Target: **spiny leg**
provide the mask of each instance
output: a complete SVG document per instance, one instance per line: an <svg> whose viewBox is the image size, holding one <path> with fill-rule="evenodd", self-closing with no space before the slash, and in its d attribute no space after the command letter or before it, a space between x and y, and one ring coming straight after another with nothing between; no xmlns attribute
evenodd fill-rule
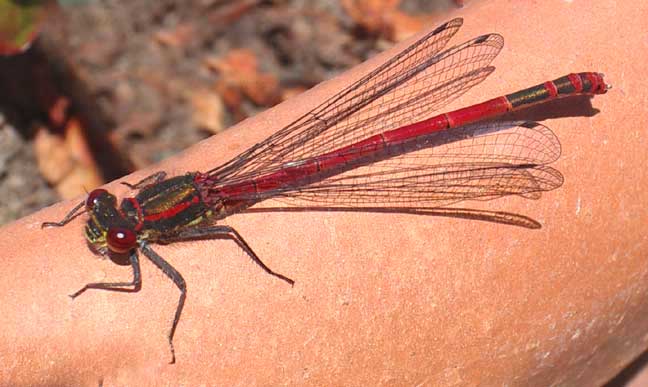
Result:
<svg viewBox="0 0 648 387"><path fill-rule="evenodd" d="M291 279L273 271L263 263L237 231L228 226L213 226L210 227L194 229L181 233L173 238L164 241L168 242L218 237L223 236L231 238L266 272L294 286L294 281ZM174 335L183 309L186 297L186 283L182 275L157 253L151 249L149 245L145 242L141 242L140 246L142 253L146 256L174 282L181 292L171 328L168 337L170 349L172 356L171 364L175 363L175 352L173 342Z"/></svg>
<svg viewBox="0 0 648 387"><path fill-rule="evenodd" d="M96 283L88 283L78 291L69 296L73 299L75 298L89 289L97 289L115 291L138 292L141 288L141 278L139 261L136 250L133 250L129 257L133 272L133 280L130 282L118 282ZM133 289L124 288L129 286L133 286Z"/></svg>
<svg viewBox="0 0 648 387"><path fill-rule="evenodd" d="M252 259L257 264L267 273L280 279L288 283L293 286L295 281L287 277L272 270L265 264L262 261L237 231L229 226L221 225L219 226L215 226L196 228L179 233L172 241L176 241L198 239L209 239L224 236L234 240Z"/></svg>
<svg viewBox="0 0 648 387"><path fill-rule="evenodd" d="M175 363L175 352L173 344L173 338L185 303L186 295L186 283L182 275L157 253L151 249L147 243L143 242L140 245L142 253L147 257L171 279L179 289L181 293L174 317L173 323L170 331L168 337L169 344L172 357L170 364Z"/></svg>
<svg viewBox="0 0 648 387"><path fill-rule="evenodd" d="M41 224L41 228L50 227L60 227L64 226L72 220L78 216L84 213L86 211L77 212L85 205L85 201L83 201L78 204L71 210L70 210L62 220L58 222L45 222Z"/></svg>
<svg viewBox="0 0 648 387"><path fill-rule="evenodd" d="M125 182L120 183L132 189L140 189L146 186L154 184L164 180L167 174L165 171L160 171L148 176L136 183L132 184Z"/></svg>

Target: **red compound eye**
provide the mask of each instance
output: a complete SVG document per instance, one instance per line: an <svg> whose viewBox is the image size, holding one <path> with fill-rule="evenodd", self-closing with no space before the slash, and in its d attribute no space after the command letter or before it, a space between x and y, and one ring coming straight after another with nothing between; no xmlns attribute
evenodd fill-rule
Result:
<svg viewBox="0 0 648 387"><path fill-rule="evenodd" d="M106 195L112 196L104 189L95 189L89 193L87 198L86 201L86 208L90 210L94 207L97 201L102 197Z"/></svg>
<svg viewBox="0 0 648 387"><path fill-rule="evenodd" d="M110 250L116 253L125 253L132 249L137 244L137 240L135 232L131 229L119 227L113 227L108 230L106 239Z"/></svg>

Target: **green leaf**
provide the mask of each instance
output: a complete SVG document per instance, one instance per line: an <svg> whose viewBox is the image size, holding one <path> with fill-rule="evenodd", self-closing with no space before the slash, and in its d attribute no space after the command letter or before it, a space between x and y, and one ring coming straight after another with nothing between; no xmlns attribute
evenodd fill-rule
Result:
<svg viewBox="0 0 648 387"><path fill-rule="evenodd" d="M0 55L6 55L19 53L28 48L31 43L36 37L41 24L44 19L48 6L52 4L52 0L0 0Z"/></svg>

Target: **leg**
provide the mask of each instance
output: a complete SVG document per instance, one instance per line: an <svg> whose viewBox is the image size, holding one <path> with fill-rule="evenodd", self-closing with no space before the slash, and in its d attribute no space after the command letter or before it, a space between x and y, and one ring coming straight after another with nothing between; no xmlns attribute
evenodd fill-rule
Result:
<svg viewBox="0 0 648 387"><path fill-rule="evenodd" d="M173 338L181 315L186 297L186 284L184 279L181 274L159 255L149 247L147 243L141 243L141 252L147 257L171 279L179 289L181 293L170 332L169 331L168 339L172 357L170 364L175 363L175 353L173 343Z"/></svg>
<svg viewBox="0 0 648 387"><path fill-rule="evenodd" d="M163 180L167 175L165 171L160 171L148 176L136 183L132 184L125 182L120 183L132 189L139 189L143 187L157 183Z"/></svg>
<svg viewBox="0 0 648 387"><path fill-rule="evenodd" d="M288 283L292 286L294 285L294 280L275 272L265 265L262 261L237 231L229 226L221 225L219 226L215 226L191 229L181 233L172 240L178 240L207 239L224 236L234 240L252 259L257 264L267 273L280 279Z"/></svg>
<svg viewBox="0 0 648 387"><path fill-rule="evenodd" d="M75 218L83 213L84 211L78 212L85 205L85 201L83 201L78 204L70 211L66 215L61 221L57 222L45 222L41 224L41 228L50 227L61 227L65 225Z"/></svg>
<svg viewBox="0 0 648 387"><path fill-rule="evenodd" d="M89 289L98 289L114 291L119 291L136 292L140 290L141 284L140 265L136 250L133 250L129 257L133 271L133 280L130 282L97 283L90 283L86 285L78 291L69 296L73 299L75 298ZM132 290L124 287L133 286Z"/></svg>

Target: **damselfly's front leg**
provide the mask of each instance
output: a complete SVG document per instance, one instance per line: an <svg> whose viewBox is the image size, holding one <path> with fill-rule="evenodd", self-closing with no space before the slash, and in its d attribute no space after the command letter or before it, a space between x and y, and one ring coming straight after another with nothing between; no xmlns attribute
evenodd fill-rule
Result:
<svg viewBox="0 0 648 387"><path fill-rule="evenodd" d="M83 201L78 204L70 211L66 215L61 221L55 222L45 222L41 224L41 228L52 227L60 227L64 226L78 216L84 213L85 209L83 211L79 211L86 205L86 201ZM167 174L163 171L159 171L149 176L134 184L123 182L121 184L125 185L131 189L140 189L147 186L163 181Z"/></svg>
<svg viewBox="0 0 648 387"><path fill-rule="evenodd" d="M179 289L181 293L174 317L171 330L170 331L168 337L169 344L172 357L170 364L175 363L175 352L173 344L173 338L185 303L186 295L186 282L180 273L164 259L149 247L149 246L146 242L142 242L140 245L142 253L148 258L170 278L176 285Z"/></svg>
<svg viewBox="0 0 648 387"><path fill-rule="evenodd" d="M133 250L129 257L133 272L133 280L130 282L119 282L97 283L89 283L76 292L70 295L71 298L75 298L89 289L97 289L113 291L132 292L138 292L141 288L141 282L140 265L136 249ZM130 286L134 287L129 289Z"/></svg>
<svg viewBox="0 0 648 387"><path fill-rule="evenodd" d="M70 211L66 215L61 221L57 222L44 222L41 224L41 228L50 227L60 227L64 226L72 220L85 212L85 210L80 212L78 211L86 205L85 201L83 201L78 204Z"/></svg>
<svg viewBox="0 0 648 387"><path fill-rule="evenodd" d="M168 174L164 171L160 171L148 176L136 183L132 184L125 182L120 183L132 189L140 189L147 186L158 183L163 180Z"/></svg>

